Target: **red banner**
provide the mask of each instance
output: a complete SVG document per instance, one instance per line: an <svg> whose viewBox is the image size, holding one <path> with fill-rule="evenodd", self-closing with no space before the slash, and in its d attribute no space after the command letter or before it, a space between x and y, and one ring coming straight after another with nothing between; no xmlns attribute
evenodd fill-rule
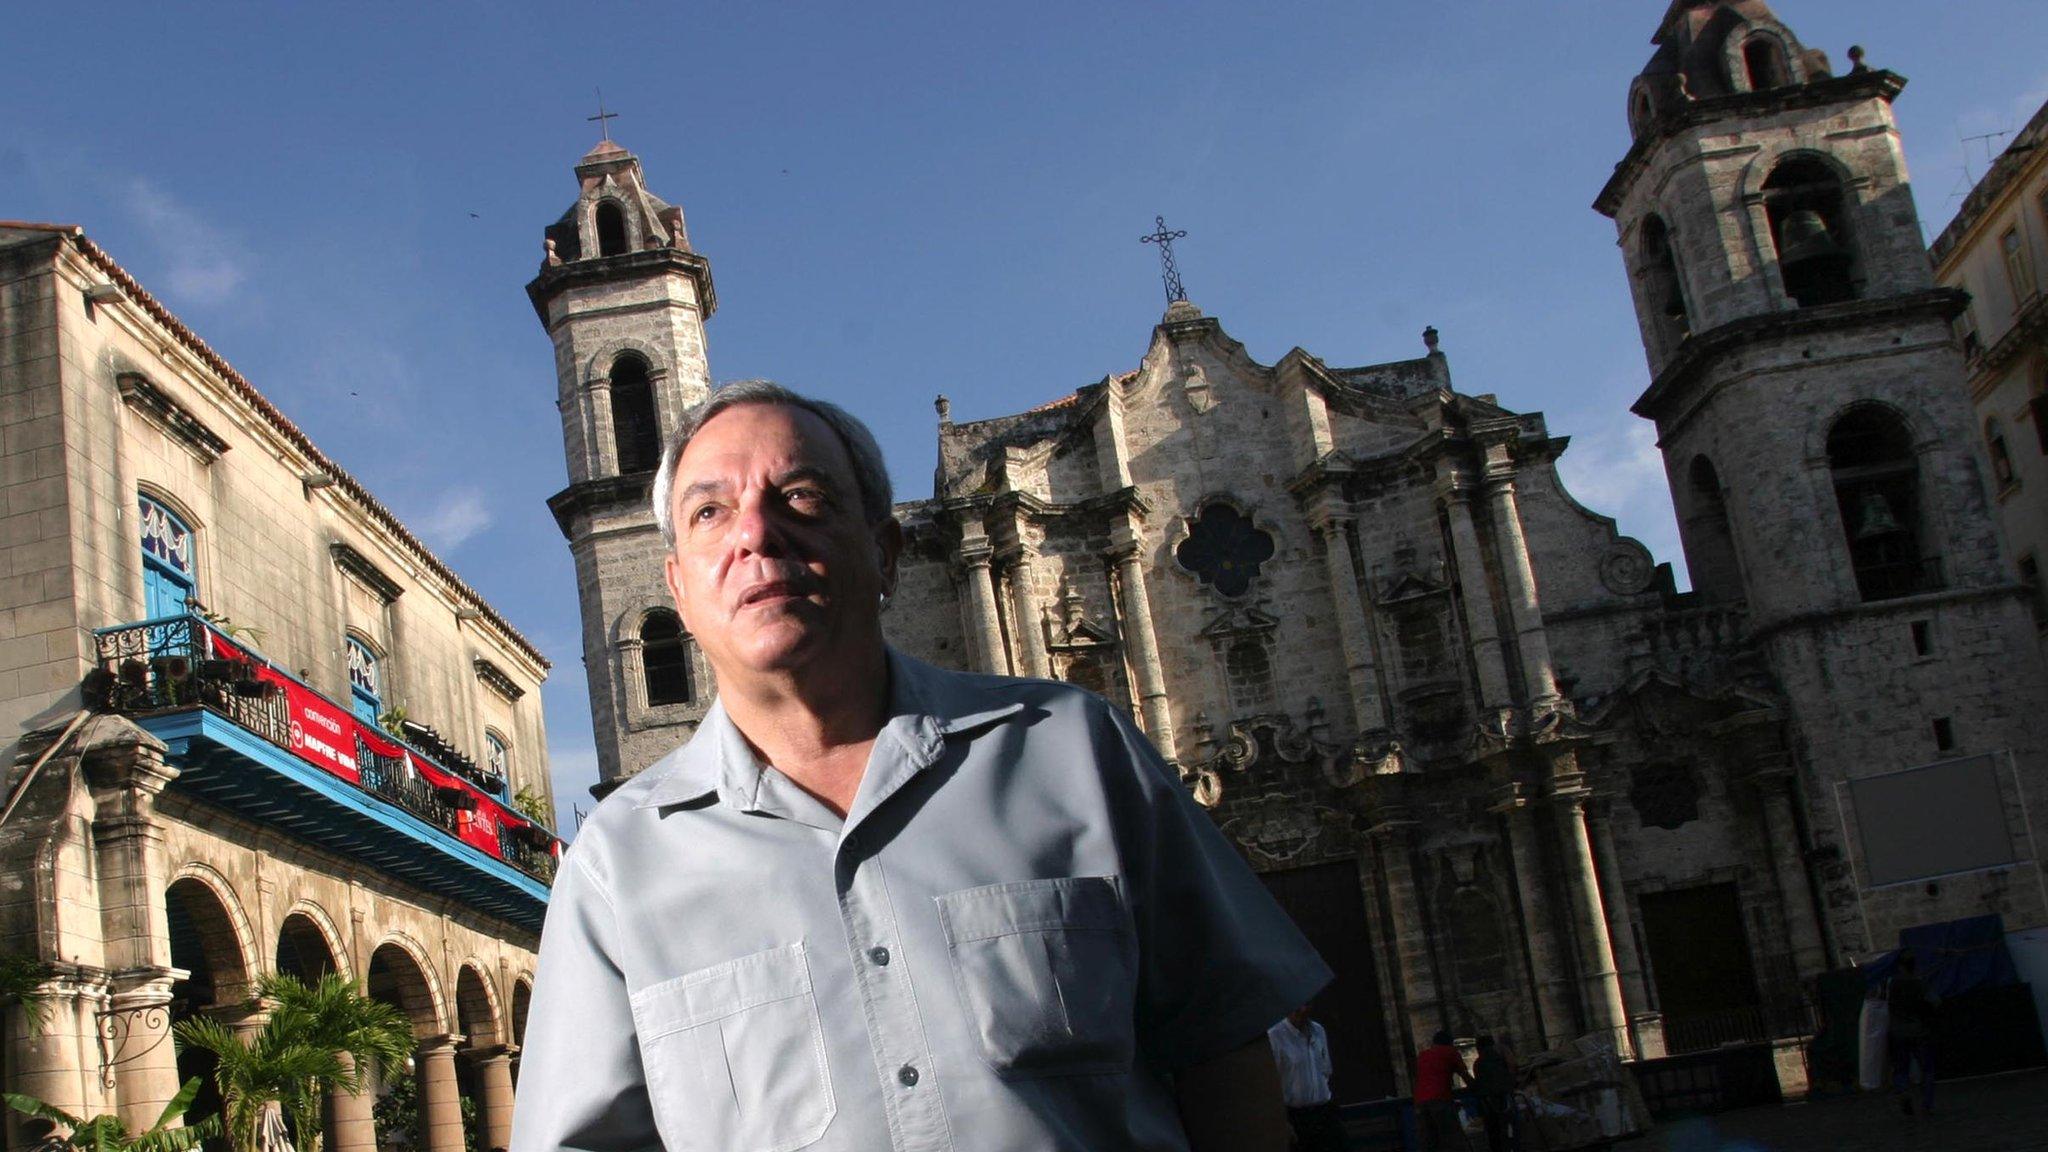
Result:
<svg viewBox="0 0 2048 1152"><path fill-rule="evenodd" d="M493 857L502 858L501 825L516 835L531 823L470 782L447 771L248 652L208 628L211 649L216 658L237 660L252 664L257 678L279 686L287 706L290 750L304 760L360 787L361 777L356 758L358 741L378 756L398 760L432 788L452 790L463 797L457 804L457 838ZM560 842L550 842L549 852L559 858Z"/></svg>

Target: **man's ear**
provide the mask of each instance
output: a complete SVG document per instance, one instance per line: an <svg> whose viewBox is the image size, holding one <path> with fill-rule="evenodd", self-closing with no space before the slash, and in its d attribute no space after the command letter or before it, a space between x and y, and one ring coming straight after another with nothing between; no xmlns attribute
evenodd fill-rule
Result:
<svg viewBox="0 0 2048 1152"><path fill-rule="evenodd" d="M898 581L900 556L904 545L904 535L901 525L892 515L874 528L874 537L885 595L893 595Z"/></svg>
<svg viewBox="0 0 2048 1152"><path fill-rule="evenodd" d="M681 567L675 553L671 550L664 559L664 579L680 617L687 621L687 609L685 603Z"/></svg>

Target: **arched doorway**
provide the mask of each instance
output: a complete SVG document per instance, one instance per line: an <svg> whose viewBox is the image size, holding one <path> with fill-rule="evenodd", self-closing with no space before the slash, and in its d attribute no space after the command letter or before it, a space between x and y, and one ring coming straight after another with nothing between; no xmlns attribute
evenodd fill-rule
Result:
<svg viewBox="0 0 2048 1152"><path fill-rule="evenodd" d="M463 1036L461 1059L457 1061L458 1082L463 1099L470 1104L462 1109L466 1126L474 1116L474 1142L480 1150L509 1146L512 1096L509 1056L502 1040L497 1007L487 977L476 963L465 963L458 972L455 1002L459 1033Z"/></svg>
<svg viewBox="0 0 2048 1152"><path fill-rule="evenodd" d="M214 1016L232 1022L248 1015L254 990L246 923L225 884L211 877L185 876L167 886L164 897L172 966L189 974L172 986L171 1026L199 1015ZM180 1082L196 1076L201 1081L200 1093L187 1113L196 1117L220 1113L222 1101L213 1077L217 1061L213 1054L197 1047L181 1046L176 1062Z"/></svg>
<svg viewBox="0 0 2048 1152"><path fill-rule="evenodd" d="M291 976L310 986L326 976L340 971L333 942L318 922L306 912L296 911L286 917L280 928L276 951L276 970L281 975Z"/></svg>
<svg viewBox="0 0 2048 1152"><path fill-rule="evenodd" d="M417 952L406 944L392 939L373 950L366 975L367 994L404 1012L410 1021L419 1046L409 1068L379 1074L374 1089L378 1098L377 1142L380 1147L404 1145L433 1152L463 1152L463 1138L453 1060L439 994ZM405 1107L387 1108L394 1097L411 1101Z"/></svg>

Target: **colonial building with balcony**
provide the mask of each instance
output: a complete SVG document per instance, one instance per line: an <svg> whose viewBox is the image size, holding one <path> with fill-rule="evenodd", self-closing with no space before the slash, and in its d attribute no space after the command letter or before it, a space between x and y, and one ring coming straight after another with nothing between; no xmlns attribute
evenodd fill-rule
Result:
<svg viewBox="0 0 2048 1152"><path fill-rule="evenodd" d="M475 1098L481 1147L506 1144L524 1002L557 851L539 689L549 667L542 654L261 394L76 227L0 222L0 763L7 767L0 830L0 952L40 966L44 1020L8 1005L0 1066L5 1085L81 1115L115 1112L145 1128L202 1057L178 1052L167 1034L174 1022L200 1013L244 1024L261 1018L251 988L262 973L342 974L413 1020L423 1148L457 1152L464 1146L461 1096ZM376 1142L369 1094L333 1100L327 1138L336 1152L369 1152ZM23 1146L11 1114L7 1146Z"/></svg>
<svg viewBox="0 0 2048 1152"><path fill-rule="evenodd" d="M1987 475L2015 574L2027 587L2037 636L2048 654L2048 501L2048 103L2009 142L1930 249L1939 283L1968 292L1969 300L1955 321L1957 337L1967 360L1969 388Z"/></svg>

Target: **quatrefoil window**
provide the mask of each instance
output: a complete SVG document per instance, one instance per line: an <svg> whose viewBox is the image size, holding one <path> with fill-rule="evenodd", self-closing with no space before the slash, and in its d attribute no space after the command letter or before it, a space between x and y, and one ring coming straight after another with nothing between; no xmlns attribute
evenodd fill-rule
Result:
<svg viewBox="0 0 2048 1152"><path fill-rule="evenodd" d="M1192 525L1189 535L1175 549L1176 563L1225 596L1237 597L1247 593L1261 566L1276 553L1272 535L1255 527L1249 518L1227 503L1213 503L1202 509Z"/></svg>

